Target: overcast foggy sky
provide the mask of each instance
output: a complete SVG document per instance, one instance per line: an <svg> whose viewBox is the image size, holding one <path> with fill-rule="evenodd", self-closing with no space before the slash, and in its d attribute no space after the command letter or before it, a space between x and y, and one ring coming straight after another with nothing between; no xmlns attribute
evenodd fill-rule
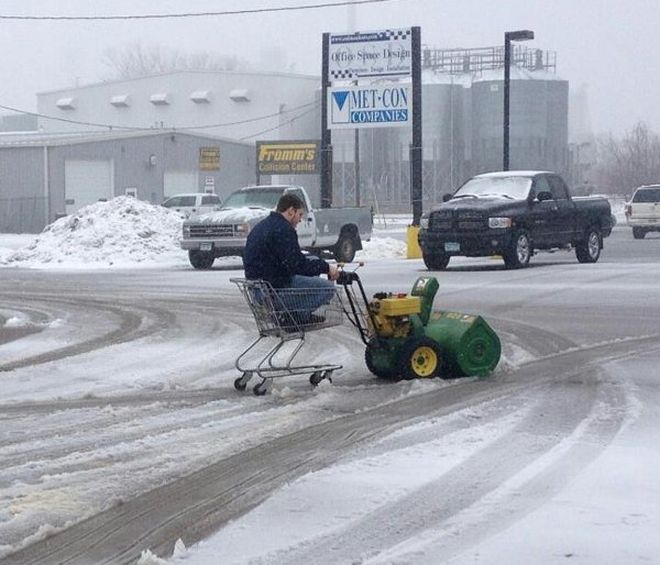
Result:
<svg viewBox="0 0 660 565"><path fill-rule="evenodd" d="M532 29L537 37L526 46L557 52L557 75L568 80L573 91L583 84L588 85L588 100L593 133L613 132L618 135L630 129L640 119L660 134L660 1L654 0L394 0L384 3L356 7L356 30L367 31L391 27L422 26L422 44L442 48L494 46L503 43L504 30ZM0 63L1 67L0 104L35 111L36 93L101 81L112 71L101 63L104 50L139 41L146 46L163 45L186 52L205 51L237 56L258 64L261 51L274 45L285 49L286 61L273 71L294 69L298 73L320 74L321 32L347 32L349 8L340 7L296 12L151 21L77 22L0 21ZM114 0L102 3L85 0L0 0L0 15L103 15L216 11L318 3L323 0Z"/></svg>

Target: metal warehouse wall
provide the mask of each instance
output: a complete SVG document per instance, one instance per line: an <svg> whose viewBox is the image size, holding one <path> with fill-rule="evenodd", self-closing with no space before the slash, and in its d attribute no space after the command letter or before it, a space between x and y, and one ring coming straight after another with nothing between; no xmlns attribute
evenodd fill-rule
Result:
<svg viewBox="0 0 660 565"><path fill-rule="evenodd" d="M198 183L200 192L204 190L205 176L214 177L215 192L223 198L236 188L255 182L255 151L254 146L178 133L165 133L158 135L57 146L49 148L49 168L51 192L50 220L65 213L65 160L112 160L114 165L114 196L125 194L125 188L137 188L137 198L154 203L161 203L163 199L164 172L184 170L198 173ZM220 170L199 170L199 148L220 146ZM153 165L150 158L153 154Z"/></svg>
<svg viewBox="0 0 660 565"><path fill-rule="evenodd" d="M250 144L173 132L160 133L72 143L37 145L39 139L22 141L33 145L20 147L0 146L0 233L37 233L58 217L66 213L65 196L65 161L112 161L114 196L125 194L126 188L137 188L137 198L157 204L163 201L165 172L180 172L197 174L197 188L201 193L211 182L214 191L223 198L235 189L255 182L255 147ZM220 148L220 165L218 170L201 170L200 165L200 148ZM48 164L47 179L44 171L46 159ZM187 186L182 192L191 191Z"/></svg>
<svg viewBox="0 0 660 565"><path fill-rule="evenodd" d="M43 147L21 147L17 148L0 148L0 233L35 233L41 231L46 222L46 201L44 183L44 152Z"/></svg>
<svg viewBox="0 0 660 565"><path fill-rule="evenodd" d="M79 121L132 127L179 128L220 124L234 124L203 129L205 134L239 140L251 136L261 139L277 139L277 127L283 121L299 118L309 107L290 112L294 108L314 101L315 92L321 86L319 77L288 74L220 71L214 72L184 71L135 79L103 83L37 94L37 107L40 114ZM44 132L81 131L98 127L39 118L39 125ZM151 103L151 95L167 94L167 103ZM208 95L206 100L196 102L191 99L192 93ZM125 97L125 101L118 104L117 97ZM259 132L274 128L260 136ZM64 104L69 99L70 105Z"/></svg>

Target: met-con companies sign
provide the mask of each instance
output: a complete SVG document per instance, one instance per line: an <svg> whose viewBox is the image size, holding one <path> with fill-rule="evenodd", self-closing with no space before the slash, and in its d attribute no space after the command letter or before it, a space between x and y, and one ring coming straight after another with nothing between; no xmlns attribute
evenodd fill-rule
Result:
<svg viewBox="0 0 660 565"><path fill-rule="evenodd" d="M390 84L386 85L378 85L328 88L328 129L344 129L406 126L412 124L412 94L410 85L402 84Z"/></svg>
<svg viewBox="0 0 660 565"><path fill-rule="evenodd" d="M302 141L258 141L256 145L257 157L257 172L262 175L287 174L317 174L319 170L320 140L304 140Z"/></svg>

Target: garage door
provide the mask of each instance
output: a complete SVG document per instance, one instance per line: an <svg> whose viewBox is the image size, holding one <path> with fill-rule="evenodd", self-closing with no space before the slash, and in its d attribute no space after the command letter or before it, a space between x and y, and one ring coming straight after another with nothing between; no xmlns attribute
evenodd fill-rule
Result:
<svg viewBox="0 0 660 565"><path fill-rule="evenodd" d="M70 215L82 207L99 201L111 199L114 195L113 168L112 160L87 161L71 160L65 160L65 191L66 213Z"/></svg>
<svg viewBox="0 0 660 565"><path fill-rule="evenodd" d="M175 171L170 170L164 172L164 199L174 195L182 193L194 193L199 192L198 185L198 176L197 171L185 171L181 170Z"/></svg>

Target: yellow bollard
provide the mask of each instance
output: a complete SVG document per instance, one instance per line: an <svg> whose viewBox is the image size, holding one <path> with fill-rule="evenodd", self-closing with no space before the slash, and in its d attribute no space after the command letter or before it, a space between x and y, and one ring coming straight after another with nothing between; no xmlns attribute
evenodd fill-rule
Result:
<svg viewBox="0 0 660 565"><path fill-rule="evenodd" d="M422 257L422 252L418 240L419 226L409 225L407 228L407 259L418 259Z"/></svg>

